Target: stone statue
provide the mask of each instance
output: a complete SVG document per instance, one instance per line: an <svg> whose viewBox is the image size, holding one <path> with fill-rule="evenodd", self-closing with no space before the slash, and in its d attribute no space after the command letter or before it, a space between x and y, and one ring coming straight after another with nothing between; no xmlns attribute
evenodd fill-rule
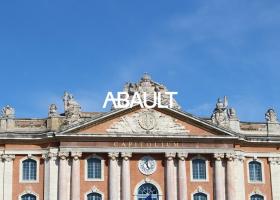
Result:
<svg viewBox="0 0 280 200"><path fill-rule="evenodd" d="M271 109L268 109L265 115L265 118L268 123L278 123L277 114L274 109L270 108Z"/></svg>
<svg viewBox="0 0 280 200"><path fill-rule="evenodd" d="M15 109L8 105L6 106L2 109L2 117L5 118L15 118Z"/></svg>
<svg viewBox="0 0 280 200"><path fill-rule="evenodd" d="M81 117L80 118L81 107L75 100L73 95L68 93L69 92L65 92L64 95L63 99L64 103L65 114L66 122L64 123L69 124L71 124L76 123L80 121Z"/></svg>
<svg viewBox="0 0 280 200"><path fill-rule="evenodd" d="M49 108L49 112L48 115L49 117L53 117L58 116L57 110L57 106L55 104L51 104Z"/></svg>
<svg viewBox="0 0 280 200"><path fill-rule="evenodd" d="M227 98L225 97L224 96L224 100L218 99L216 104L216 108L215 108L211 117L213 123L218 124L216 125L227 126L229 123L229 115L227 106L228 106Z"/></svg>
<svg viewBox="0 0 280 200"><path fill-rule="evenodd" d="M162 94L161 99L162 105L166 105L169 104L169 100L170 96L164 92L168 92L167 88L161 84L154 82L151 78L151 76L146 73L145 72L143 76L138 83L126 83L124 87L124 92L126 92L130 95L129 96L130 101L135 92L138 92L141 96L142 100L145 92L147 95L147 99L153 100L154 98L154 94L155 92L159 92ZM173 108L176 109L180 109L180 107L176 101L177 100L173 99Z"/></svg>
<svg viewBox="0 0 280 200"><path fill-rule="evenodd" d="M226 127L231 127L233 121L238 121L237 115L236 114L236 110L233 108L229 108L228 105L228 101L226 95L223 100L219 98L217 101L216 106L211 117L212 122L215 124Z"/></svg>

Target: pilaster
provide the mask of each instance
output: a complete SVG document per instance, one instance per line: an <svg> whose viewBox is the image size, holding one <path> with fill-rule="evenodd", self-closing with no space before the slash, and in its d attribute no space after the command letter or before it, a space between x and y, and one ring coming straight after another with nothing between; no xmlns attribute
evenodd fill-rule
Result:
<svg viewBox="0 0 280 200"><path fill-rule="evenodd" d="M166 200L176 200L177 198L176 193L177 189L175 188L174 167L174 159L176 155L176 153L172 152L167 152L165 153L166 161Z"/></svg>
<svg viewBox="0 0 280 200"><path fill-rule="evenodd" d="M8 155L6 154L1 157L4 159L4 185L3 189L4 191L3 200L12 200L12 196L13 182L13 160L15 159L15 155Z"/></svg>
<svg viewBox="0 0 280 200"><path fill-rule="evenodd" d="M68 172L69 174L68 167L68 160L69 152L59 152L58 157L59 155L60 160L59 161L59 190L58 192L59 200L69 200L70 198L70 196L68 194L69 189L68 188Z"/></svg>
<svg viewBox="0 0 280 200"><path fill-rule="evenodd" d="M121 180L121 194L122 200L130 200L131 195L131 191L130 174L130 162L129 160L132 155L131 153L127 152L123 152L121 153L122 161Z"/></svg>
<svg viewBox="0 0 280 200"><path fill-rule="evenodd" d="M227 199L225 197L225 169L223 163L224 154L222 153L216 153L215 155L214 153L215 163L215 169L214 173L215 179L215 188L214 190L215 192L214 197L215 195L215 200L223 200Z"/></svg>
<svg viewBox="0 0 280 200"><path fill-rule="evenodd" d="M269 160L271 176L271 180L272 194L273 200L277 200L280 199L280 157L272 157L267 160Z"/></svg>
<svg viewBox="0 0 280 200"><path fill-rule="evenodd" d="M188 154L186 153L178 153L177 155L179 159L178 162L178 196L179 200L187 200L187 184L186 167L185 160L188 156Z"/></svg>
<svg viewBox="0 0 280 200"><path fill-rule="evenodd" d="M73 152L71 153L72 161L72 170L71 172L72 176L71 183L72 181L71 188L71 200L75 200L80 199L80 158L82 155L82 153L80 152Z"/></svg>
<svg viewBox="0 0 280 200"><path fill-rule="evenodd" d="M118 185L120 181L118 179L118 159L119 153L117 152L110 152L109 154L108 152L109 162L109 200L118 200L119 195L118 186Z"/></svg>

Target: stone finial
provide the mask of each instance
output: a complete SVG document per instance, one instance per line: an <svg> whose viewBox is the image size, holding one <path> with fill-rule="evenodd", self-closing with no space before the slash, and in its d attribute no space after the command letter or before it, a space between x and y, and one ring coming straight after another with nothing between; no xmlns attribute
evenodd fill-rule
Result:
<svg viewBox="0 0 280 200"><path fill-rule="evenodd" d="M55 104L51 104L49 107L49 111L48 116L50 117L54 117L58 116L57 107Z"/></svg>
<svg viewBox="0 0 280 200"><path fill-rule="evenodd" d="M274 109L270 108L270 110L269 108L265 114L265 118L268 123L278 123L277 114Z"/></svg>
<svg viewBox="0 0 280 200"><path fill-rule="evenodd" d="M2 109L2 117L5 118L15 118L15 109L8 105L6 106Z"/></svg>
<svg viewBox="0 0 280 200"><path fill-rule="evenodd" d="M78 123L80 121L81 117L80 118L81 107L74 98L75 97L71 94L65 91L63 99L64 103L65 115L66 120L65 122L67 125L72 124Z"/></svg>

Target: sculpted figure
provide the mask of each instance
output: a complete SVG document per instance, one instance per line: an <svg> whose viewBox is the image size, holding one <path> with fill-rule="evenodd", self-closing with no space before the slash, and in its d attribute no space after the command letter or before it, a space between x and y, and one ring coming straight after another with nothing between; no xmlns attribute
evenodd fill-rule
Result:
<svg viewBox="0 0 280 200"><path fill-rule="evenodd" d="M48 113L49 117L59 116L58 115L57 110L57 106L55 104L51 104L49 108L49 115Z"/></svg>
<svg viewBox="0 0 280 200"><path fill-rule="evenodd" d="M124 92L126 92L129 94L129 98L130 102L132 100L135 93L139 93L142 100L144 99L148 99L152 101L155 99L155 93L161 93L161 105L167 105L169 104L170 96L167 92L168 92L167 88L161 84L158 83L153 81L151 77L151 76L146 73L144 73L144 74L138 83L126 83L124 87ZM172 108L176 109L180 109L180 107L176 101L177 100L173 99L172 104L173 105ZM114 107L113 105L113 109L117 109Z"/></svg>
<svg viewBox="0 0 280 200"><path fill-rule="evenodd" d="M268 109L265 115L265 118L268 123L278 123L277 114L274 109L270 108L271 109Z"/></svg>
<svg viewBox="0 0 280 200"><path fill-rule="evenodd" d="M15 109L8 105L6 106L2 109L2 117L5 118L14 118L15 116Z"/></svg>
<svg viewBox="0 0 280 200"><path fill-rule="evenodd" d="M213 123L218 124L216 125L228 126L229 119L230 117L228 107L228 102L226 97L225 96L223 101L219 98L217 101L216 106L211 117Z"/></svg>
<svg viewBox="0 0 280 200"><path fill-rule="evenodd" d="M80 117L81 106L75 100L73 95L68 93L69 92L65 92L64 95L63 99L64 103L65 114L66 120L66 124L71 124L79 122L81 118Z"/></svg>

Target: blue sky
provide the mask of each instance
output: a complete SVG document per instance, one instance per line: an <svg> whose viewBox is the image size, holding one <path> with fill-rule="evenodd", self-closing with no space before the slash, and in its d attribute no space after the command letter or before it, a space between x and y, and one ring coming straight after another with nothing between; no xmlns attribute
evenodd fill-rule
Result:
<svg viewBox="0 0 280 200"><path fill-rule="evenodd" d="M58 0L13 0L11 1L0 1L0 54L1 86L0 107L9 104L15 107L17 117L46 117L49 104L56 103L62 113L62 95L65 90L72 92L85 111L102 111L102 107L107 91L120 91L126 81L137 82L144 72L148 72L155 81L165 84L169 90L178 91L177 100L185 110L200 116L210 116L218 97L228 96L230 106L235 108L240 119L244 121L264 121L264 114L268 107L273 107L280 112L280 2L276 0L236 0L232 1L212 0L172 1L162 0L122 1L96 0Z"/></svg>

